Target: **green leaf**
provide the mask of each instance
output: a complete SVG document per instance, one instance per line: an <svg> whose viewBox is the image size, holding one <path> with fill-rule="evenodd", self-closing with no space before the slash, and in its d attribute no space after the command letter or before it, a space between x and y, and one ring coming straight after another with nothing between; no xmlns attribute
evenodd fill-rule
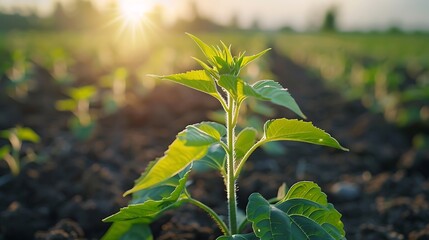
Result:
<svg viewBox="0 0 429 240"><path fill-rule="evenodd" d="M212 76L216 76L217 74L217 72L212 68L205 63L201 60L197 58L193 57L193 59L199 63L202 68L203 66L203 69L210 73Z"/></svg>
<svg viewBox="0 0 429 240"><path fill-rule="evenodd" d="M259 53L254 55L249 56L245 56L244 55L243 60L241 64L241 68L245 67L247 65L251 62L255 60L260 57L271 49L269 48L270 49L266 49Z"/></svg>
<svg viewBox="0 0 429 240"><path fill-rule="evenodd" d="M187 33L186 33L188 36L192 38L199 47L203 53L208 59L213 61L215 56L217 56L217 54L215 50L211 47L195 36L191 34Z"/></svg>
<svg viewBox="0 0 429 240"><path fill-rule="evenodd" d="M305 122L301 120L292 119L291 120L283 118L279 119L271 120L267 121L264 126L264 137L266 142L282 140L304 142L319 145L327 146L347 151L349 150L340 145L337 140L332 137L324 131L316 127L310 122Z"/></svg>
<svg viewBox="0 0 429 240"><path fill-rule="evenodd" d="M247 206L247 212L248 218L252 223L252 227L256 236L263 240L303 239L314 240L318 239L331 240L341 240L345 239L343 225L340 219L341 215L332 205L327 203L326 196L315 183L309 182L299 182L292 187L286 195L293 198L286 198L273 206L258 193L253 193L249 198L249 202Z"/></svg>
<svg viewBox="0 0 429 240"><path fill-rule="evenodd" d="M17 127L16 129L16 133L18 138L23 141L29 141L35 143L39 142L40 140L40 139L39 135L30 128L24 127Z"/></svg>
<svg viewBox="0 0 429 240"><path fill-rule="evenodd" d="M239 102L243 101L246 97L251 96L259 96L257 92L255 92L253 88L240 78L236 76L228 74L223 74L222 76L221 74L219 81L218 80L219 86L221 86L222 87L232 95L235 100Z"/></svg>
<svg viewBox="0 0 429 240"><path fill-rule="evenodd" d="M63 99L65 100L60 100L56 101L55 108L60 111L74 111L77 107L77 102L73 99Z"/></svg>
<svg viewBox="0 0 429 240"><path fill-rule="evenodd" d="M124 221L122 222L117 222L113 223L111 227L108 230L103 236L101 239L104 240L133 240L137 239L142 240L153 240L152 232L151 231L149 225L140 223L135 223Z"/></svg>
<svg viewBox="0 0 429 240"><path fill-rule="evenodd" d="M254 144L256 141L256 137L257 133L256 129L249 127L244 129L238 134L237 139L235 144L236 148L236 157L238 160L241 159Z"/></svg>
<svg viewBox="0 0 429 240"><path fill-rule="evenodd" d="M0 148L0 160L5 158L3 157L10 153L10 146L8 145L6 145Z"/></svg>
<svg viewBox="0 0 429 240"><path fill-rule="evenodd" d="M230 236L222 236L217 238L216 240L259 240L259 238L254 235L256 234L250 233L248 234L238 234Z"/></svg>
<svg viewBox="0 0 429 240"><path fill-rule="evenodd" d="M209 149L206 155L195 163L198 164L203 164L208 166L211 168L219 170L222 172L224 171L224 165L226 157L226 153L224 149L222 148L220 144L213 144Z"/></svg>
<svg viewBox="0 0 429 240"><path fill-rule="evenodd" d="M159 159L157 161L150 170L145 173L136 183L134 187L126 192L125 195L153 186L175 175L187 167L191 163L196 160L198 160L205 156L210 145L220 140L220 137L226 133L223 125L210 122L205 122L200 124L196 124L189 126L183 131L178 134L176 138L165 153L165 155Z"/></svg>
<svg viewBox="0 0 429 240"><path fill-rule="evenodd" d="M226 130L225 126L218 123L212 122L203 122L201 123L187 126L186 131L178 135L178 138L184 142L186 146L202 146L211 144L220 141L223 136L226 135Z"/></svg>
<svg viewBox="0 0 429 240"><path fill-rule="evenodd" d="M214 81L208 72L204 70L197 70L195 71L191 71L184 73L170 75L164 76L160 76L150 75L161 79L169 80L186 86L208 94L218 99L221 98L217 91Z"/></svg>
<svg viewBox="0 0 429 240"><path fill-rule="evenodd" d="M102 220L105 222L130 221L134 223L150 223L162 213L167 210L182 204L178 200L181 196L185 188L190 169L188 169L182 178L176 176L163 182L158 185L135 194L137 196L133 196L133 202L126 207L121 208L119 212Z"/></svg>
<svg viewBox="0 0 429 240"><path fill-rule="evenodd" d="M8 139L11 137L11 133L12 134L16 135L17 138L22 141L29 141L35 143L39 142L41 140L40 139L39 135L30 128L24 127L18 127L20 126L6 130L0 131L0 137L7 139Z"/></svg>
<svg viewBox="0 0 429 240"><path fill-rule="evenodd" d="M301 117L306 118L299 107L296 102L287 90L287 89L283 88L279 83L272 80L261 80L252 85L253 90L258 94L252 95L258 99L272 102L273 103L287 108L291 110Z"/></svg>
<svg viewBox="0 0 429 240"><path fill-rule="evenodd" d="M75 88L71 88L68 92L69 96L75 100L88 100L92 98L92 97L96 92L96 88L93 86L82 86L84 87Z"/></svg>

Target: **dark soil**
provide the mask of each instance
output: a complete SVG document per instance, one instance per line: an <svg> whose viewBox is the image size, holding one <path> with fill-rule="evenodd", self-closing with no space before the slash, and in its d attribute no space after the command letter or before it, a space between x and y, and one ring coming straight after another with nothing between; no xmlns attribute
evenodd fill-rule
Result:
<svg viewBox="0 0 429 240"><path fill-rule="evenodd" d="M127 204L128 198L123 198L122 193L130 187L149 162L162 154L178 132L187 125L208 119L206 113L220 107L209 97L190 89L170 84L158 85L151 94L143 98L129 90L127 105L115 114L99 119L95 133L88 141L78 141L67 128L67 120L71 114L56 112L52 105L55 101L62 98L62 90L48 81L49 75L42 69L36 67L37 79L44 79L42 86L32 92L26 101L18 102L5 96L0 96L0 130L19 124L33 128L41 136L42 142L36 145L36 152L44 158L44 163L28 163L18 177L11 178L3 161L0 166L0 239L99 239L110 225L100 221ZM260 192L267 198L275 196L280 185L284 182L289 186L300 180L316 181L328 195L329 199L342 214L348 239L429 239L429 151L413 149L407 132L386 123L382 116L369 113L359 102L346 102L340 94L325 87L320 79L309 76L303 68L274 52L271 56L272 71L280 82L289 89L310 121L333 135L345 146L350 148L350 152L342 152L326 148L299 143L283 143L287 152L281 156L269 156L260 149L252 157L239 181L238 201L240 209L245 209L247 198L253 192ZM185 205L176 211L168 212L151 226L156 239L215 239L220 233L211 219L198 209ZM217 173L192 174L191 195L222 213L227 212L222 181ZM288 110L276 108L278 117L294 117Z"/></svg>

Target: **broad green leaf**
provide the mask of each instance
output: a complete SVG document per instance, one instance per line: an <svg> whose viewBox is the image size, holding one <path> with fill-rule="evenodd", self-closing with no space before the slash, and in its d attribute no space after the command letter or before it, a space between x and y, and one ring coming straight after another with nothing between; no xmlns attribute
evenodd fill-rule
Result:
<svg viewBox="0 0 429 240"><path fill-rule="evenodd" d="M333 208L332 204L327 204L326 196L315 183L309 182L299 182L291 188L286 196L295 196L287 200L287 197L277 204L272 205L258 193L253 193L249 198L249 202L247 208L248 219L252 222L252 227L256 236L263 240L298 239L319 240L317 239L330 240L341 240L345 239L343 225L340 219L341 215Z"/></svg>
<svg viewBox="0 0 429 240"><path fill-rule="evenodd" d="M69 96L75 100L89 100L96 92L96 88L93 86L82 86L84 87L75 88L71 88L68 92Z"/></svg>
<svg viewBox="0 0 429 240"><path fill-rule="evenodd" d="M119 212L104 219L103 222L131 221L134 223L138 222L141 223L150 223L163 212L171 208L176 207L181 204L178 200L184 191L188 175L189 176L190 168L183 177L179 179L175 177L171 180L167 180L159 185L136 194L136 195L133 199L134 202L142 202L140 203L132 203L126 207L121 208Z"/></svg>
<svg viewBox="0 0 429 240"><path fill-rule="evenodd" d="M132 198L129 204L138 204L143 203L149 200L158 201L164 199L171 200L175 200L170 198L172 193L180 184L180 180L185 177L188 172L190 171L190 167L184 170L178 174L152 187L133 193ZM152 161L147 167L148 172L152 168L156 161Z"/></svg>
<svg viewBox="0 0 429 240"><path fill-rule="evenodd" d="M210 167L211 168L219 170L224 173L224 165L226 157L226 153L224 149L222 148L220 144L213 144L209 149L206 155L195 163L198 164L203 164Z"/></svg>
<svg viewBox="0 0 429 240"><path fill-rule="evenodd" d="M317 223L327 232L336 239L343 239L345 234L341 220L341 214L334 208L332 204L328 203L326 195L321 190L319 186L313 182L303 181L292 186L286 195L287 196L275 205L280 209L290 214L310 217L313 221Z"/></svg>
<svg viewBox="0 0 429 240"><path fill-rule="evenodd" d="M205 156L211 144L215 143L224 133L224 128L222 125L215 123L207 123L196 124L189 126L183 131L178 134L176 138L165 153L165 155L159 159L157 161L150 170L145 173L136 183L134 187L126 192L125 195L153 186L175 175L187 167L191 163L196 160L198 160ZM200 139L201 143L197 144Z"/></svg>
<svg viewBox="0 0 429 240"><path fill-rule="evenodd" d="M191 71L184 73L170 75L164 76L159 76L151 75L158 78L172 81L186 86L200 91L208 94L214 97L219 99L220 97L216 89L215 82L207 71L203 70L198 70L194 71Z"/></svg>
<svg viewBox="0 0 429 240"><path fill-rule="evenodd" d="M255 60L260 57L271 49L269 48L270 49L266 49L259 53L254 55L249 56L245 56L244 55L243 60L241 64L241 68L245 67L247 65L251 62Z"/></svg>
<svg viewBox="0 0 429 240"><path fill-rule="evenodd" d="M327 198L325 194L323 193L318 185L312 182L308 181L303 181L293 185L287 192L282 199L280 199L279 203L292 199L306 199L310 200L326 205L327 203Z"/></svg>
<svg viewBox="0 0 429 240"><path fill-rule="evenodd" d="M237 139L235 144L236 148L236 157L239 161L241 159L254 144L256 141L256 137L257 133L256 129L250 127L244 129L238 134Z"/></svg>
<svg viewBox="0 0 429 240"><path fill-rule="evenodd" d="M191 125L186 128L186 131L178 135L178 138L185 143L186 146L203 146L211 144L220 141L222 137L226 134L226 128L222 125L217 123L211 122L203 122L203 123Z"/></svg>
<svg viewBox="0 0 429 240"><path fill-rule="evenodd" d="M301 117L306 118L295 101L286 89L282 87L279 83L272 80L261 80L252 85L253 90L258 94L252 96L262 100L269 101L273 103L287 108L291 110Z"/></svg>
<svg viewBox="0 0 429 240"><path fill-rule="evenodd" d="M216 240L259 240L259 238L254 235L256 234L250 233L248 234L238 234L230 236L222 236L217 238Z"/></svg>
<svg viewBox="0 0 429 240"><path fill-rule="evenodd" d="M141 223L134 223L126 221L121 221L123 222L117 222L113 223L106 233L105 233L101 239L104 240L137 240L135 239L144 240L153 240L152 232L151 231L149 225Z"/></svg>
<svg viewBox="0 0 429 240"><path fill-rule="evenodd" d="M340 145L337 140L332 137L324 131L316 127L310 122L305 122L301 120L292 119L292 120L283 118L281 119L276 119L267 121L264 126L264 137L266 142L273 141L283 140L288 141L293 141L304 142L319 145L327 146L347 151L349 150Z"/></svg>

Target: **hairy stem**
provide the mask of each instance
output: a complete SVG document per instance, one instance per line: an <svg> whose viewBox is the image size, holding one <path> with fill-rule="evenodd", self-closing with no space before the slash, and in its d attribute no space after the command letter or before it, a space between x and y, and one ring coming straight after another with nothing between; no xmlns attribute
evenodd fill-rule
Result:
<svg viewBox="0 0 429 240"><path fill-rule="evenodd" d="M229 227L231 234L237 234L237 214L236 191L236 185L234 173L235 159L235 127L234 118L236 115L237 108L234 100L229 93L228 95L228 104L229 108L228 109L226 118L227 126L227 144L228 148L227 159L227 192L228 207L229 217Z"/></svg>
<svg viewBox="0 0 429 240"><path fill-rule="evenodd" d="M213 219L220 229L225 235L230 235L229 229L219 216L216 212L215 212L209 207L201 202L197 200L192 198L189 195L189 198L183 199L183 200L196 206L200 208L209 214L209 216Z"/></svg>

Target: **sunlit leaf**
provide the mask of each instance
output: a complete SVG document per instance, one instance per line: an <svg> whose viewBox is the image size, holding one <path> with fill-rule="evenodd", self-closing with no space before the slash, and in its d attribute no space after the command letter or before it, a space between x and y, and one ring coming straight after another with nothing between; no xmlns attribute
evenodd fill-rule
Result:
<svg viewBox="0 0 429 240"><path fill-rule="evenodd" d="M101 240L137 240L135 239L144 240L152 240L154 239L151 231L149 225L141 223L135 223L128 221L117 222L113 223L106 233L102 236Z"/></svg>
<svg viewBox="0 0 429 240"><path fill-rule="evenodd" d="M186 146L202 146L211 144L220 141L222 137L226 134L226 130L225 126L214 122L203 122L198 124L190 125L186 129L186 131L178 135L178 138L184 142Z"/></svg>
<svg viewBox="0 0 429 240"><path fill-rule="evenodd" d="M77 100L89 100L96 92L96 88L93 86L82 86L84 87L75 88L71 88L68 92L69 95L72 99Z"/></svg>
<svg viewBox="0 0 429 240"><path fill-rule="evenodd" d="M173 207L177 207L181 203L177 201L184 191L188 175L189 175L190 169L180 178L175 177L171 180L167 180L154 187L146 189L136 194L133 199L133 203L123 208L121 208L119 212L104 219L103 221L108 222L127 221L131 221L134 223L150 223L163 212Z"/></svg>
<svg viewBox="0 0 429 240"><path fill-rule="evenodd" d="M211 47L195 36L191 34L187 33L186 33L188 36L192 38L199 47L204 54L208 59L213 60L216 55L217 57L216 51Z"/></svg>
<svg viewBox="0 0 429 240"><path fill-rule="evenodd" d="M221 144L213 144L209 149L206 155L195 163L199 164L203 164L211 168L216 169L222 171L220 172L224 171L224 165L226 157L226 153L224 149L219 145Z"/></svg>
<svg viewBox="0 0 429 240"><path fill-rule="evenodd" d="M249 56L245 56L244 55L243 60L241 64L241 67L245 67L246 65L260 57L271 49L269 49L271 48L264 50L261 52L257 54Z"/></svg>
<svg viewBox="0 0 429 240"><path fill-rule="evenodd" d="M283 118L279 119L271 120L267 121L264 126L264 138L268 141L276 141L280 140L304 142L319 145L327 146L347 151L349 150L340 145L337 140L332 137L324 131L316 127L310 122L305 122L301 120L292 119L292 120Z"/></svg>
<svg viewBox="0 0 429 240"><path fill-rule="evenodd" d="M243 101L246 97L251 96L259 96L257 92L255 92L253 88L240 78L236 76L227 74L223 74L222 76L221 74L219 81L218 80L219 85L229 92L234 98L235 100L239 102Z"/></svg>
<svg viewBox="0 0 429 240"><path fill-rule="evenodd" d="M58 100L55 105L55 108L60 111L74 111L77 107L77 102L75 100L71 99L66 99L62 100Z"/></svg>
<svg viewBox="0 0 429 240"><path fill-rule="evenodd" d="M39 135L30 128L24 127L17 127L16 130L16 134L19 139L23 141L28 141L36 143L40 141L40 139Z"/></svg>
<svg viewBox="0 0 429 240"><path fill-rule="evenodd" d="M282 87L279 83L272 80L261 80L252 85L253 90L258 94L252 96L262 100L269 101L273 103L287 108L291 110L300 116L300 117L305 118L305 116L300 109L296 102L292 97L287 90Z"/></svg>
<svg viewBox="0 0 429 240"><path fill-rule="evenodd" d="M210 122L203 122L205 123L196 124L189 126L183 131L178 134L177 137L169 147L164 156L157 160L151 169L147 172L136 182L134 187L126 192L125 195L150 187L163 181L175 175L187 167L191 163L196 160L198 160L205 156L211 144L219 141L222 136L225 135L226 131L223 125Z"/></svg>
<svg viewBox="0 0 429 240"><path fill-rule="evenodd" d="M0 149L0 159L1 161L4 157L5 156L10 153L10 146L8 145L4 145L6 146L2 146Z"/></svg>
<svg viewBox="0 0 429 240"><path fill-rule="evenodd" d="M6 130L0 131L0 137L7 139L9 139L11 135L12 134L16 135L17 138L22 141L28 141L36 143L40 141L40 139L39 135L30 128L24 127L18 127L20 126Z"/></svg>
<svg viewBox="0 0 429 240"><path fill-rule="evenodd" d="M334 209L332 205L327 203L326 196L315 183L309 182L299 182L292 187L290 191L295 191L291 195L297 194L300 198L283 199L280 203L273 205L266 200L258 193L254 193L249 197L249 201L247 208L248 219L252 222L252 227L256 236L263 240L305 239L312 240L320 239L329 240L341 240L345 239L343 225L340 219L341 215Z"/></svg>
<svg viewBox="0 0 429 240"><path fill-rule="evenodd" d="M214 76L218 75L216 74L218 73L209 66L201 60L197 58L193 57L193 59L199 63L202 68L203 66L204 71L205 70Z"/></svg>
<svg viewBox="0 0 429 240"><path fill-rule="evenodd" d="M200 91L208 94L217 98L221 98L217 92L214 80L212 78L207 71L203 70L197 70L195 71L191 71L184 73L170 75L162 76L158 76L150 75L162 79L163 79L172 81L189 87Z"/></svg>
<svg viewBox="0 0 429 240"><path fill-rule="evenodd" d="M254 144L256 141L256 137L257 133L256 129L250 127L244 129L238 134L236 142L236 157L237 159L241 159L246 153Z"/></svg>

